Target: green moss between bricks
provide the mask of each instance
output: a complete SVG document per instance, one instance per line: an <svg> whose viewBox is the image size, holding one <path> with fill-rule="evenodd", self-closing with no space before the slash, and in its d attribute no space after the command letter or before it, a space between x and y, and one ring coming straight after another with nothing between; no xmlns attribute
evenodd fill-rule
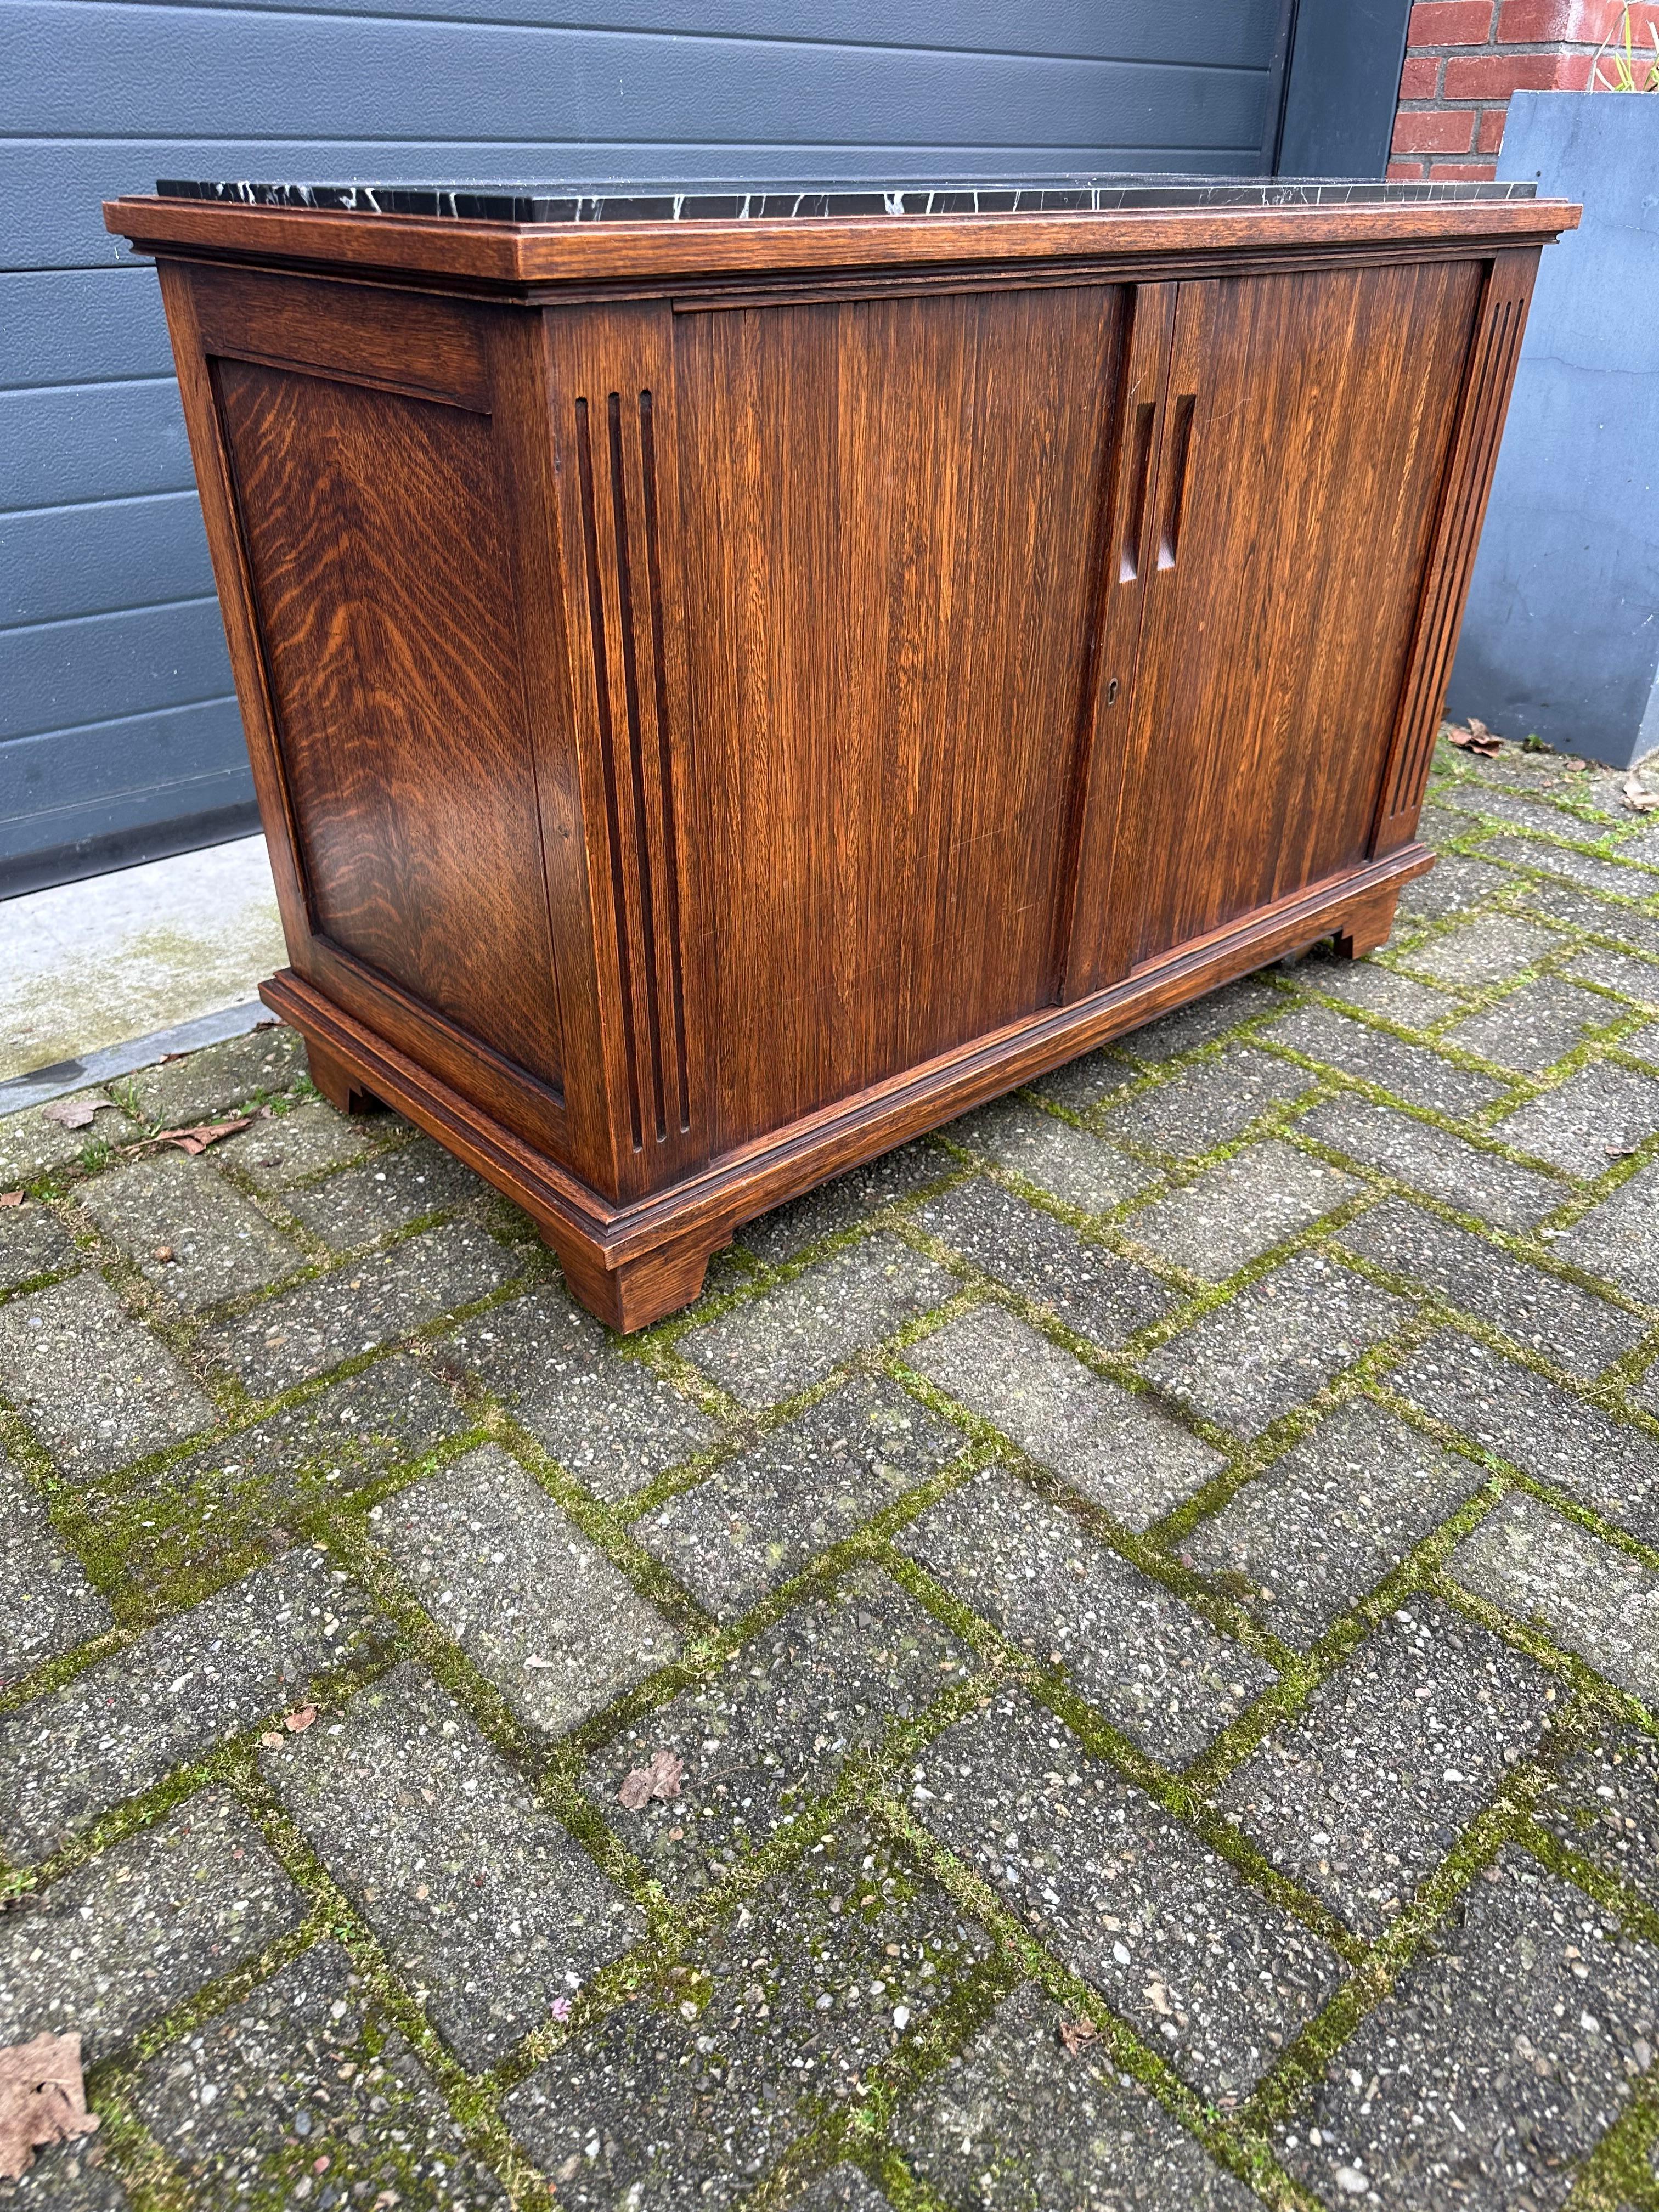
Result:
<svg viewBox="0 0 1659 2212"><path fill-rule="evenodd" d="M1105 2050L1271 2205L1313 2212L1313 2202L1276 2162L1269 2139L1326 2064L1427 1944L1449 1905L1506 1844L1518 1844L1659 1947L1659 1916L1535 1823L1531 1807L1552 1765L1585 1730L1612 1718L1659 1734L1656 1718L1542 1636L1443 1579L1452 1549L1511 1486L1525 1487L1626 1555L1659 1567L1659 1553L1391 1397L1390 1366L1446 1320L1648 1436L1659 1424L1626 1402L1656 1350L1654 1333L1591 1387L1401 1279L1345 1256L1340 1264L1414 1300L1413 1320L1261 1436L1245 1444L1153 1390L1164 1412L1229 1456L1214 1480L1143 1536L1129 1534L919 1376L906 1353L957 1315L988 1298L1006 1305L1103 1376L1146 1393L1139 1359L1305 1249L1327 1255L1343 1223L1408 1186L1301 1133L1307 1112L1342 1095L1373 1098L1537 1170L1482 1114L1459 1124L1279 1046L1261 1011L1152 1069L1125 1063L1120 1087L1081 1114L1026 1093L1028 1104L1094 1133L1114 1109L1245 1040L1308 1071L1310 1095L1271 1103L1243 1134L1190 1161L1126 1143L1161 1179L1102 1216L1081 1214L1017 1172L972 1160L945 1135L937 1178L773 1267L739 1249L716 1292L620 1348L690 1396L720 1425L714 1443L618 1504L598 1501L538 1444L504 1402L469 1380L456 1386L463 1427L428 1451L394 1462L345 1497L306 1467L227 1492L208 1477L167 1492L166 1474L192 1455L187 1442L84 1489L64 1483L21 1420L0 1408L0 1436L51 1502L56 1524L116 1608L117 1629L13 1686L0 1711L23 1704L116 1649L149 1620L192 1603L265 1557L273 1529L325 1546L370 1590L393 1627L391 1650L316 1687L331 1709L399 1656L417 1657L475 1718L493 1746L647 1914L647 1938L580 1993L568 2024L545 2023L489 2072L471 2075L450 2056L364 1923L262 1780L252 1729L107 1816L51 1861L5 1873L0 1896L49 1884L214 1780L234 1790L307 1901L304 1927L143 2032L90 2077L108 2148L137 2212L188 2212L190 2191L131 2117L130 2090L141 2064L249 1990L321 1933L342 1942L363 1979L375 2017L406 2037L517 2206L547 2203L547 2186L506 2134L501 2100L535 2065L617 2005L677 1984L689 1947L798 1862L836 1821L860 1813L886 1828L993 1938L993 1953L871 2078L855 2108L824 2114L748 2199L755 2212L781 2208L794 2186L845 2156L879 2183L901 2212L943 2212L886 2140L899 2105L978 2029L1002 1995L1027 1975L1100 2027ZM1346 1962L1348 1979L1237 2110L1211 2110L908 1814L898 1779L919 1751L1008 1680L1018 1680L1101 1757L1196 1829L1254 1888L1316 1929ZM1376 1942L1364 1942L1208 1809L1211 1793L1405 1599L1433 1589L1539 1660L1559 1687L1559 1717L1540 1755L1506 1773L1443 1863ZM832 1789L709 1893L678 1905L648 1877L578 1787L589 1753L721 1668L752 1638L860 1560L877 1563L966 1644L976 1668L841 1769ZM370 1540L366 1516L377 1504L487 1439L503 1444L681 1631L682 1656L555 1747L529 1731L408 1592ZM907 1523L994 1460L1277 1670L1278 1680L1182 1774L1164 1771L1074 1693L1066 1675L1022 1654L895 1547ZM1337 1405L1365 1395L1488 1469L1489 1480L1301 1656L1258 1628L1225 1585L1180 1563L1182 1539ZM723 1630L635 1540L637 1518L860 1372L885 1372L965 1433L959 1457ZM893 1231L956 1276L957 1294L791 1401L756 1415L714 1387L679 1348L691 1328L757 1299L880 1229ZM1119 1348L1104 1352L922 1231L918 1207L970 1172L989 1176L1107 1249L1128 1254L1178 1296L1173 1311ZM1204 1285L1134 1243L1133 1212L1269 1134L1343 1167L1365 1194L1217 1285ZM1436 1032L1600 944L1619 948L1619 903L1603 899L1608 927L1588 932L1540 914L1560 947L1491 987L1448 990L1449 1012L1426 1032L1347 1005L1295 972L1271 979L1286 1006L1326 1005L1358 1025L1505 1081L1510 1103L1544 1095L1577 1069L1603 1060L1651 1073L1620 1048L1640 1028L1641 1011L1608 996L1608 1021L1542 1078L1523 1077L1436 1039ZM239 1428L315 1394L320 1382L257 1402L201 1357L202 1322L169 1319L141 1275L75 1205L76 1185L116 1157L95 1142L75 1165L29 1185L70 1227L85 1264L99 1267ZM1659 2088L1644 2091L1574 2184L1577 2212L1659 2202L1646 2156L1659 2131ZM1608 1298L1608 1287L1554 1259L1541 1240L1504 1232L1413 1190L1413 1205L1485 1236L1512 1258ZM1477 809L1449 849L1478 858L1491 836L1528 833L1478 806L1486 786L1455 761L1440 795ZM1585 1188L1564 1177L1553 1227L1565 1227L1659 1152L1658 1138ZM1562 848L1617 858L1620 823L1571 805L1562 811ZM234 1185L309 1255L313 1275L337 1263L283 1204L233 1172ZM330 1382L410 1347L422 1358L451 1316L331 1370ZM1508 861L1505 879L1474 912L1524 910L1529 877ZM557 1273L537 1246L525 1277L466 1312L506 1304ZM1420 948L1460 927L1467 915L1402 930L1399 943ZM528 1247L529 1226L503 1209L495 1233ZM315 1094L299 1082L269 1103L278 1115ZM273 1293L259 1292L216 1313L256 1310ZM1659 885L1632 867L1632 898Z"/></svg>

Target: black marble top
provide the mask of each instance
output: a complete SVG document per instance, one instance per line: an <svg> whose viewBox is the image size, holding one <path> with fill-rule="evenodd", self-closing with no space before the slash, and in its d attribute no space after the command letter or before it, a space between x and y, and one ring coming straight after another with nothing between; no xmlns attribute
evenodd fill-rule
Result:
<svg viewBox="0 0 1659 2212"><path fill-rule="evenodd" d="M521 223L566 223L602 221L769 220L839 216L1087 212L1132 210L1279 207L1515 200L1536 197L1534 184L1457 179L1377 182L1283 178L1153 177L1104 174L954 182L790 184L613 182L516 184L481 181L443 185L330 184L160 179L155 190L163 198L251 205Z"/></svg>

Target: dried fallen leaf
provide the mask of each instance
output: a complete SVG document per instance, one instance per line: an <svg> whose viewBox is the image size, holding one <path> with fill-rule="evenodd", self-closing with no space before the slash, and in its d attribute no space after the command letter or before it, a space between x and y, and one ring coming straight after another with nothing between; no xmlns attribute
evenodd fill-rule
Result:
<svg viewBox="0 0 1659 2212"><path fill-rule="evenodd" d="M283 1726L290 1733L299 1733L308 1728L317 1718L317 1710L314 1705L307 1705L284 1716Z"/></svg>
<svg viewBox="0 0 1659 2212"><path fill-rule="evenodd" d="M556 1664L554 1661L537 1654L528 1654L522 1662L526 1669L543 1671L555 1669Z"/></svg>
<svg viewBox="0 0 1659 2212"><path fill-rule="evenodd" d="M1157 2012L1162 2016L1167 2017L1170 2015L1172 2008L1170 2005L1166 1984L1155 1978L1147 1984L1144 1992Z"/></svg>
<svg viewBox="0 0 1659 2212"><path fill-rule="evenodd" d="M684 1760L666 1749L655 1752L647 1766L629 1771L617 1791L617 1802L629 1810L642 1809L651 1799L672 1800L679 1795Z"/></svg>
<svg viewBox="0 0 1659 2212"><path fill-rule="evenodd" d="M161 1131L131 1149L136 1152L172 1145L195 1157L213 1144L247 1127L257 1116L249 1115L216 1123L204 1123Z"/></svg>
<svg viewBox="0 0 1659 2212"><path fill-rule="evenodd" d="M1622 795L1627 809L1639 814L1659 811L1659 793L1647 789L1635 775L1632 775L1622 787Z"/></svg>
<svg viewBox="0 0 1659 2212"><path fill-rule="evenodd" d="M173 1248L169 1244L163 1244L155 1248L153 1257L158 1263L171 1263L175 1256Z"/></svg>
<svg viewBox="0 0 1659 2212"><path fill-rule="evenodd" d="M1097 2039L1099 2031L1092 2020L1085 2017L1062 2023L1059 2030L1060 2039L1067 2053L1074 2055L1085 2046Z"/></svg>
<svg viewBox="0 0 1659 2212"><path fill-rule="evenodd" d="M23 1191L20 1190L0 1192L0 1207L21 1207L25 1202Z"/></svg>
<svg viewBox="0 0 1659 2212"><path fill-rule="evenodd" d="M1498 755L1502 751L1503 741L1476 717L1470 716L1466 724L1442 723L1441 732L1454 747L1488 757Z"/></svg>
<svg viewBox="0 0 1659 2212"><path fill-rule="evenodd" d="M35 2149L94 2132L100 2122L86 2110L79 2035L42 2033L31 2041L0 2050L0 2179L18 2179L33 2162Z"/></svg>
<svg viewBox="0 0 1659 2212"><path fill-rule="evenodd" d="M283 1735L276 1731L269 1729L262 1732L258 1739L261 1745L269 1749L277 1749L282 1747L284 1741Z"/></svg>
<svg viewBox="0 0 1659 2212"><path fill-rule="evenodd" d="M97 1111L112 1109L112 1102L82 1096L55 1100L41 1109L41 1117L69 1129L82 1128L91 1125Z"/></svg>

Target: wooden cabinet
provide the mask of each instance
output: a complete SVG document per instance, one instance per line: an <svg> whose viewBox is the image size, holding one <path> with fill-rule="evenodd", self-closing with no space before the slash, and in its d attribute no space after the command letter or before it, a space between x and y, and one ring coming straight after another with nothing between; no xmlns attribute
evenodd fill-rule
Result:
<svg viewBox="0 0 1659 2212"><path fill-rule="evenodd" d="M110 225L157 256L292 963L264 994L306 1036L318 1085L340 1104L392 1102L530 1209L593 1310L633 1328L695 1296L708 1255L750 1215L1277 953L1334 933L1352 951L1382 940L1401 884L1430 863L1412 836L1538 250L1576 211L1516 197L1303 206L580 223L495 222L141 199L111 204Z"/></svg>

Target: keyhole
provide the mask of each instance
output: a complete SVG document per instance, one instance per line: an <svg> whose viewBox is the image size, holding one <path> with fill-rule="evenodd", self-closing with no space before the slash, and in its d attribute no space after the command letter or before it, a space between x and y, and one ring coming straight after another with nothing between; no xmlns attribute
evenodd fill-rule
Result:
<svg viewBox="0 0 1659 2212"><path fill-rule="evenodd" d="M1109 708L1115 703L1120 690L1119 680L1114 677L1108 683L1105 691L1105 702Z"/></svg>

